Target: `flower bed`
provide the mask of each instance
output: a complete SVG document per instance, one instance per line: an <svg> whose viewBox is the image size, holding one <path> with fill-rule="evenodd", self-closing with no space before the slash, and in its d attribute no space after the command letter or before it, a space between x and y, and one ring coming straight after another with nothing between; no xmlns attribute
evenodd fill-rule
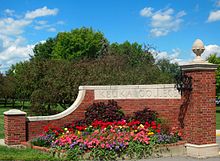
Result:
<svg viewBox="0 0 220 161"><path fill-rule="evenodd" d="M92 122L86 123L86 119L80 121L74 122L61 128L54 127L49 125L44 128L44 133L40 136L32 140L32 144L35 145L50 148L57 152L62 151L66 152L65 156L67 160L115 160L118 158L122 159L125 158L145 158L150 157L158 146L157 145L174 143L178 142L181 138L181 134L177 128L173 128L169 131L165 130L161 128L160 120L156 117L156 113L153 113L154 117L150 116L148 117L130 117L115 120L113 119L109 121L105 120L98 120L94 119ZM134 114L141 113L150 113L152 116L152 111L146 109L141 112L139 111Z"/></svg>

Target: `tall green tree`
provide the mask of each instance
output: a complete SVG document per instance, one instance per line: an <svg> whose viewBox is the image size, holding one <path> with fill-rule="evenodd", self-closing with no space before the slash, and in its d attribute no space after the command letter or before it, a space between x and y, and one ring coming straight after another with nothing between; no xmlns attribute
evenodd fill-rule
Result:
<svg viewBox="0 0 220 161"><path fill-rule="evenodd" d="M121 44L116 43L112 43L109 48L110 55L111 54L117 54L126 56L128 58L128 62L132 65L134 65L142 63L144 60L146 64L146 59L148 62L149 63L154 63L155 61L151 51L149 50L152 49L148 46L144 45L144 46L137 43L138 42L132 43L131 43L127 41Z"/></svg>
<svg viewBox="0 0 220 161"><path fill-rule="evenodd" d="M16 81L16 98L21 99L27 99L31 100L32 106L31 105L32 110L42 115L54 113L57 106L62 107L66 109L69 105L73 103L78 93L78 87L81 85L97 85L144 84L169 83L173 82L173 75L176 71L176 64L173 64L168 60L155 61L149 46L144 46L137 43L131 43L127 41L123 43L113 43L109 45L108 41L101 32L94 31L90 28L81 28L79 29L75 29L70 32L61 32L54 38L49 38L46 42L36 45L34 49L34 55L30 61L22 62L16 64L11 67L7 74L8 76L12 76Z"/></svg>
<svg viewBox="0 0 220 161"><path fill-rule="evenodd" d="M168 77L167 79L171 79L170 81L175 78L175 76L180 74L180 69L178 64L176 63L172 63L169 59L163 58L164 59L159 59L156 63L156 64L160 70L164 75Z"/></svg>
<svg viewBox="0 0 220 161"><path fill-rule="evenodd" d="M3 86L3 82L4 78L2 73L0 73L0 98L4 97L3 96L3 91L2 90Z"/></svg>
<svg viewBox="0 0 220 161"><path fill-rule="evenodd" d="M16 82L14 77L10 76L3 76L2 80L1 81L1 88L0 86L1 92L0 91L1 99L2 97L5 101L4 105L6 108L7 103L9 99L12 100L12 106L13 108L15 104L16 92Z"/></svg>
<svg viewBox="0 0 220 161"><path fill-rule="evenodd" d="M210 63L217 64L219 65L216 72L216 93L219 98L220 96L220 57L218 57L216 53L211 55L207 58L207 59Z"/></svg>
<svg viewBox="0 0 220 161"><path fill-rule="evenodd" d="M75 29L69 32L61 32L54 38L49 38L46 42L37 44L34 48L34 54L33 58L44 59L58 59L73 60L77 60L85 58L93 59L98 57L102 55L106 52L108 45L108 41L104 36L104 34L98 31L96 31L91 28L86 28L85 27L81 28Z"/></svg>
<svg viewBox="0 0 220 161"><path fill-rule="evenodd" d="M54 46L55 46L56 39L54 38L50 38L46 40L47 41L42 43L41 41L39 44L35 45L34 50L33 48L34 56L37 59L43 59L43 60L47 59L51 59L53 56L52 54Z"/></svg>

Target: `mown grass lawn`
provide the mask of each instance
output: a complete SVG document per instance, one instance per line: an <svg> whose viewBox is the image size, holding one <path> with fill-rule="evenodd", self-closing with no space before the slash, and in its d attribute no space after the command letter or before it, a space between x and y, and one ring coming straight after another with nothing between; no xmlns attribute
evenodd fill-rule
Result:
<svg viewBox="0 0 220 161"><path fill-rule="evenodd" d="M0 107L0 139L4 138L4 116L3 112L4 112L10 109L11 108L6 108Z"/></svg>
<svg viewBox="0 0 220 161"><path fill-rule="evenodd" d="M29 148L21 149L9 148L5 146L0 146L0 160L31 160L45 160L43 161L52 160L61 160L57 158L56 158L51 155L47 153L45 153L35 150Z"/></svg>

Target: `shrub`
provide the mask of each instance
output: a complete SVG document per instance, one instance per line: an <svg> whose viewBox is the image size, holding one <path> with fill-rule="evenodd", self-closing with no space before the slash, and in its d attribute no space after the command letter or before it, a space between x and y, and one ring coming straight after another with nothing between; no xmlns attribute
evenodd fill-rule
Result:
<svg viewBox="0 0 220 161"><path fill-rule="evenodd" d="M144 110L142 110L135 112L134 113L133 119L136 120L140 121L143 125L146 121L147 122L151 123L153 121L159 121L158 118L158 113L155 113L157 112L151 110L148 108L144 108Z"/></svg>
<svg viewBox="0 0 220 161"><path fill-rule="evenodd" d="M108 103L101 102L97 103L93 103L91 106L90 105L86 111L85 116L85 120L87 124L91 124L94 120L97 120L106 122L110 122L122 120L125 116L123 112L122 110L121 112L121 107L119 107L116 101L112 100L110 101L108 101Z"/></svg>

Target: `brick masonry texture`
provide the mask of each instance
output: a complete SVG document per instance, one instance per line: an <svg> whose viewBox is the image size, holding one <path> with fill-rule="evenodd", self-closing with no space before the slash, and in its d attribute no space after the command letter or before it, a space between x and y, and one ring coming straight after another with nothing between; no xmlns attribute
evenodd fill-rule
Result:
<svg viewBox="0 0 220 161"><path fill-rule="evenodd" d="M127 99L121 100L115 100L125 113L127 115L131 115L133 112L144 109L146 107L158 112L160 117L165 119L169 121L170 124L174 126L178 126L178 121L179 107L181 103L181 99L169 99L171 100L165 99L151 99L146 99L140 100L142 99L135 100L131 100ZM88 106L95 102L106 102L108 101L99 100L95 100L94 102L94 92L92 91L86 91L86 95L85 98L79 107L73 112L69 115L63 118L58 120L46 121L39 121L29 122L27 123L28 131L28 140L33 138L39 135L42 131L44 126L49 124L53 126L57 126L62 127L62 126L75 120L83 119L84 118L84 114Z"/></svg>
<svg viewBox="0 0 220 161"><path fill-rule="evenodd" d="M203 144L209 144L216 143L216 115L215 106L216 108L215 101L216 92L215 75L215 71L209 71L203 70L205 71L189 71L185 72L185 74L192 77L192 85L193 89L190 96L189 104L187 108L184 123L185 121L184 134L184 139L189 143L200 145Z"/></svg>
<svg viewBox="0 0 220 161"><path fill-rule="evenodd" d="M5 144L10 145L14 145L19 144L23 141L26 141L26 120L25 115L14 115L16 116L10 115L5 115L4 120L5 139Z"/></svg>
<svg viewBox="0 0 220 161"><path fill-rule="evenodd" d="M188 92L184 92L181 99L122 99L116 100L119 106L121 106L126 115L130 115L134 112L143 109L147 107L154 111L158 112L160 118L162 118L166 120L170 127L174 126L178 126L182 128L184 140L188 143L195 144L211 144L216 142L216 135L215 129L216 125L215 118L215 88L215 70L203 70L201 71L185 71L185 74L192 77L192 85L193 89L190 94ZM84 119L84 114L88 106L95 102L107 102L102 100L94 100L94 90L86 90L86 93L84 99L77 109L67 116L57 120L45 121L26 121L24 116L5 116L4 120L5 122L5 140L6 144L19 144L20 142L29 140L37 136L43 132L43 127L49 124L53 126L60 127L64 126L66 124L70 123L74 120Z"/></svg>

